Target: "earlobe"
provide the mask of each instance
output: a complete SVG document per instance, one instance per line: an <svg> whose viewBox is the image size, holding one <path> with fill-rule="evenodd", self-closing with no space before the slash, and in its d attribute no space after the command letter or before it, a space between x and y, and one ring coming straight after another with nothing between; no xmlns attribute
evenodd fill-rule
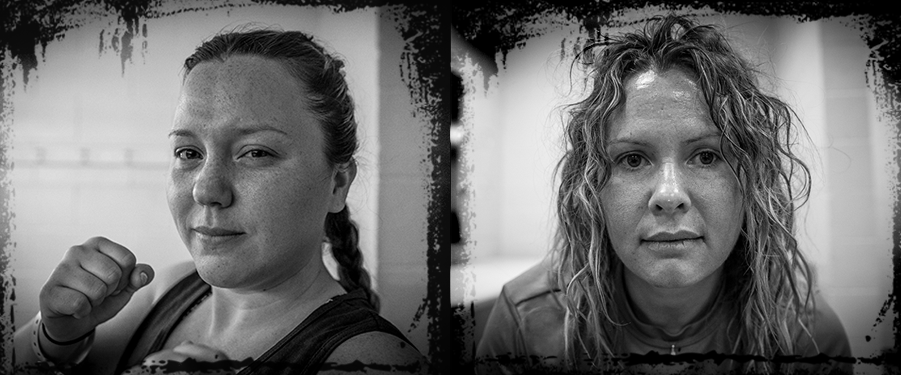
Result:
<svg viewBox="0 0 901 375"><path fill-rule="evenodd" d="M333 187L331 194L331 204L329 210L330 212L335 213L339 212L344 208L347 194L356 174L356 162L352 160L349 162L336 165L333 171L332 178Z"/></svg>

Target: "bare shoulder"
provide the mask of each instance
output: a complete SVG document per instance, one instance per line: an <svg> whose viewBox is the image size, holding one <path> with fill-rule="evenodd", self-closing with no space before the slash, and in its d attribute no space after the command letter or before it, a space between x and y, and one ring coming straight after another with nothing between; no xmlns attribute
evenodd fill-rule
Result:
<svg viewBox="0 0 901 375"><path fill-rule="evenodd" d="M375 331L365 333L352 337L336 348L326 361L334 367L330 370L320 372L320 374L356 373L365 374L427 374L427 362L424 356L412 345L400 338L388 333Z"/></svg>

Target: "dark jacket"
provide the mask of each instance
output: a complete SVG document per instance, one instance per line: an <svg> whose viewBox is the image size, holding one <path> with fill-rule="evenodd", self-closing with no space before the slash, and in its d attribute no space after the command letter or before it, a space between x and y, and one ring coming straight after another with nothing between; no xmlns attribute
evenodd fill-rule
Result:
<svg viewBox="0 0 901 375"><path fill-rule="evenodd" d="M565 310L562 293L550 282L548 261L544 261L506 284L494 306L477 349L477 370L483 374L507 374L561 371L564 357L564 326ZM617 272L612 313L620 323L626 323L618 329L610 329L614 337L608 337L615 351L625 354L651 354L631 362L624 362L627 373L655 373L652 362L668 360L672 352L680 355L676 359L697 359L703 356L699 362L666 364L667 372L672 370L695 373L727 373L740 369L747 356L732 352L736 340L734 330L727 329L729 317L734 314L722 297L718 297L708 309L676 335L671 335L658 328L640 321L633 313L623 288L621 272ZM796 324L790 327L795 339L797 354L803 357L812 357L821 353L839 360L851 361L850 346L842 324L831 308L821 299L817 299L813 340ZM823 358L812 363L795 365L812 372L852 371L852 363ZM589 361L580 361L585 372L591 370Z"/></svg>

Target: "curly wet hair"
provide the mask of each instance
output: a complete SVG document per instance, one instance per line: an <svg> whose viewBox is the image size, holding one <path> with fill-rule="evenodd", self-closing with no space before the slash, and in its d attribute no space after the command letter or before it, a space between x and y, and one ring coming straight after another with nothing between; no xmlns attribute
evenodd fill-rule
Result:
<svg viewBox="0 0 901 375"><path fill-rule="evenodd" d="M649 70L662 72L677 68L690 73L702 93L713 122L721 134L721 148L731 156L727 162L739 184L744 214L740 236L724 267L724 299L733 313L728 325L729 335L735 338L733 353L764 356L795 354L790 326L797 322L808 333L813 309L811 268L799 248L794 233L795 209L807 201L810 191L810 171L793 149L804 130L797 116L785 102L762 91L757 79L759 73L733 49L722 31L711 25L701 25L686 16L668 15L653 18L642 29L619 36L588 43L576 57L574 64L586 72L588 96L567 106L564 133L566 150L555 171L560 180L557 198L558 227L555 246L551 254L554 266L551 277L563 293L566 310L565 328L566 364L571 367L587 361L595 368L611 368L619 365L610 359L622 354L615 338L623 323L613 307L614 275L622 265L611 245L600 195L611 174L614 163L605 146L607 127L625 101L624 84L629 78ZM748 369L771 370L772 362L758 361L745 364ZM589 357L583 353L602 353Z"/></svg>

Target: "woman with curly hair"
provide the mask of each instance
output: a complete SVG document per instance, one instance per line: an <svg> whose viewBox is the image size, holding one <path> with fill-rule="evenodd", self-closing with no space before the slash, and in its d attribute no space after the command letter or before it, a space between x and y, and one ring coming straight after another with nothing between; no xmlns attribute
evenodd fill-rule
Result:
<svg viewBox="0 0 901 375"><path fill-rule="evenodd" d="M557 201L558 227L556 245L545 261L506 284L492 311L478 349L479 368L486 373L543 370L580 372L600 370L650 372L722 372L851 371L850 364L832 360L804 364L773 360L780 356L811 356L850 357L849 342L840 321L830 307L816 297L810 268L794 236L794 210L809 196L810 172L792 149L801 127L791 109L782 101L761 91L751 66L738 55L715 27L697 24L686 17L671 15L652 19L644 29L586 47L577 59L586 65L591 93L583 100L569 106L565 131L566 151L557 168L560 179ZM703 353L706 359L692 363L666 362L668 355ZM629 354L651 354L642 360ZM667 364L656 368L651 361Z"/></svg>

